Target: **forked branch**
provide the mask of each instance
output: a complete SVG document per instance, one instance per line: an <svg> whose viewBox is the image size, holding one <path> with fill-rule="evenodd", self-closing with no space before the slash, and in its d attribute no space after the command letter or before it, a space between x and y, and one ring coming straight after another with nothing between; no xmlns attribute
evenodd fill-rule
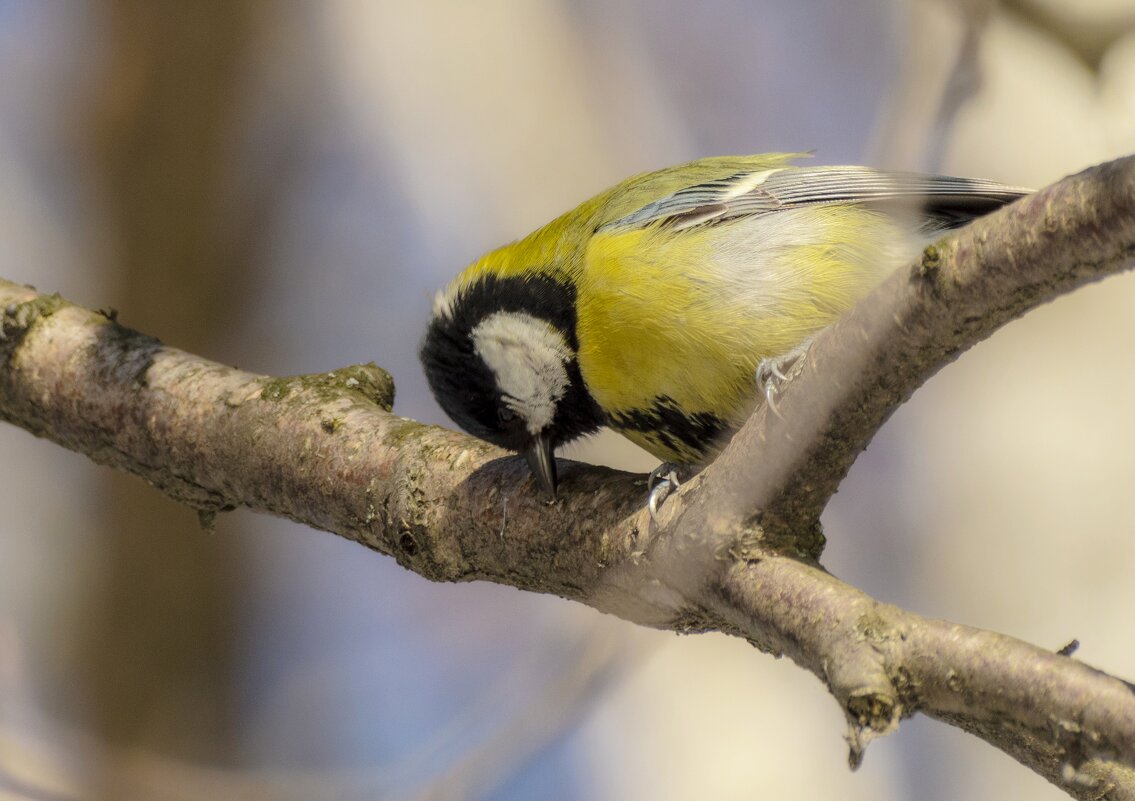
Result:
<svg viewBox="0 0 1135 801"><path fill-rule="evenodd" d="M362 543L433 581L487 580L570 598L637 623L680 631L724 630L771 652L786 654L823 680L848 715L853 763L869 740L918 710L976 733L1081 798L1135 798L1135 696L1131 686L1074 660L1004 636L924 618L878 602L822 571L818 516L856 457L890 413L934 372L1001 325L1081 284L1131 267L1135 251L1135 157L1085 171L954 233L924 254L921 264L891 278L838 323L820 335L772 414L762 407L716 462L664 504L658 524L645 512L642 477L568 462L561 467L561 499L549 506L535 493L523 462L464 435L397 417L389 411L394 389L387 374L370 364L319 375L271 379L209 362L122 327L110 316L0 280L0 417L112 467L131 471L208 518L239 505L300 521Z"/></svg>

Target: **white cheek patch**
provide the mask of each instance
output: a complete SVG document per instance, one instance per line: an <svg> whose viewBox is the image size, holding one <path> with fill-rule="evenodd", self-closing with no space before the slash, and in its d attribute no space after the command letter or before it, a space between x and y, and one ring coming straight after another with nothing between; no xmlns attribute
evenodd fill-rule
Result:
<svg viewBox="0 0 1135 801"><path fill-rule="evenodd" d="M558 401L564 396L569 384L567 364L572 359L572 352L561 334L546 322L530 315L517 312L499 312L485 318L471 332L475 350L493 373L507 405L523 419L529 432L536 435L552 423Z"/></svg>

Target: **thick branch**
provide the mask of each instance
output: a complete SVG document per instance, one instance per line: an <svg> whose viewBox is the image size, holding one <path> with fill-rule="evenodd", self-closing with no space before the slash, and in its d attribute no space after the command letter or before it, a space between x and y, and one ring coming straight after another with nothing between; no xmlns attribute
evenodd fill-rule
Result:
<svg viewBox="0 0 1135 801"><path fill-rule="evenodd" d="M396 558L407 567L433 580L491 580L579 599L592 589L599 571L634 535L635 523L627 518L641 506L641 480L628 474L576 465L563 469L565 505L549 507L534 493L524 464L473 438L389 414L394 389L388 374L370 364L319 375L277 378L254 375L199 358L122 327L108 317L0 280L0 309L4 310L0 357L0 417L109 466L135 473L170 496L208 514L238 506L269 512L339 534Z"/></svg>
<svg viewBox="0 0 1135 801"><path fill-rule="evenodd" d="M872 736L892 730L901 717L920 710L979 735L1080 797L1097 797L1113 783L1112 798L1135 798L1135 696L1124 682L1011 638L923 618L880 603L829 575L807 557L818 553L817 514L852 461L890 411L941 365L1015 315L1088 280L1126 268L1135 249L1135 160L1128 159L1082 174L942 242L915 272L893 278L842 322L818 337L804 370L779 402L780 417L760 411L716 463L664 505L659 525L644 510L641 478L601 468L563 464L561 500L543 504L522 462L472 438L391 415L390 377L374 366L351 367L323 375L273 379L210 363L123 328L106 316L0 281L0 417L119 469L128 470L206 514L240 505L288 517L360 542L434 581L484 579L571 598L635 622L681 631L720 629L745 638L767 651L786 654L824 680L850 718L853 760Z"/></svg>

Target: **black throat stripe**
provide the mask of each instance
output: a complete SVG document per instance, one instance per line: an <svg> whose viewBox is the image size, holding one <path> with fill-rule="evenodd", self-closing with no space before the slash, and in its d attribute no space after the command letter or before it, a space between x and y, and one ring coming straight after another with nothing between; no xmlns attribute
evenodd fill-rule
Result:
<svg viewBox="0 0 1135 801"><path fill-rule="evenodd" d="M721 438L731 430L725 420L709 412L686 413L680 409L674 400L668 396L656 396L650 408L610 413L609 420L612 428L640 432L655 439L662 445L673 452L703 455L713 450L720 442Z"/></svg>

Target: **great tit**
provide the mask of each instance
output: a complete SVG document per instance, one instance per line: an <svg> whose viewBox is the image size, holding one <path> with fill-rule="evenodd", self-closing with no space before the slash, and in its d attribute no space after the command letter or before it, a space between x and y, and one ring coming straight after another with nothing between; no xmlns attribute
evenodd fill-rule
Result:
<svg viewBox="0 0 1135 801"><path fill-rule="evenodd" d="M1030 191L990 181L883 171L857 166L793 166L800 153L708 158L631 177L520 240L486 254L461 273L437 296L420 354L431 389L444 411L468 433L526 456L538 484L554 498L557 481L554 453L559 446L607 425L668 463L699 465L709 461L759 402L758 365L793 351L842 314L892 270L910 263L935 233L966 223Z"/></svg>

